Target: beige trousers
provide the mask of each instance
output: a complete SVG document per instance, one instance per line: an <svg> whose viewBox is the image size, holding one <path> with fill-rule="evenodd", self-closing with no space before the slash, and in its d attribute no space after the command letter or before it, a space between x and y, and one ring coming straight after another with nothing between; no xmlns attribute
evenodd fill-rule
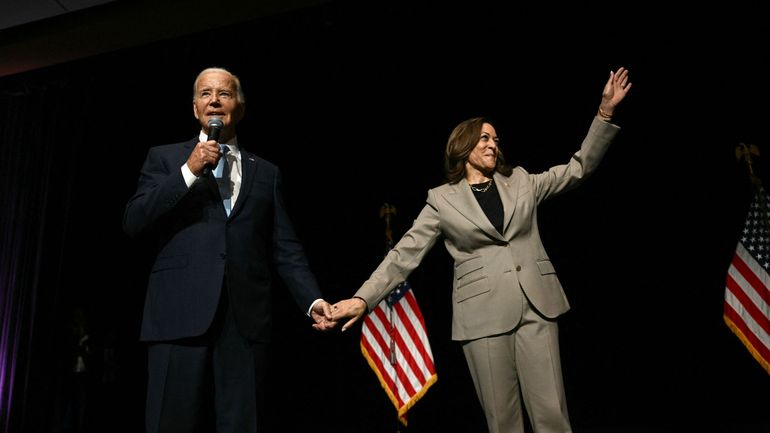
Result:
<svg viewBox="0 0 770 433"><path fill-rule="evenodd" d="M514 329L506 333L464 342L462 346L481 405L484 410L490 433L524 433L522 401L535 433L571 433L561 371L557 321L543 317L533 308L522 293L523 305L522 319Z"/></svg>

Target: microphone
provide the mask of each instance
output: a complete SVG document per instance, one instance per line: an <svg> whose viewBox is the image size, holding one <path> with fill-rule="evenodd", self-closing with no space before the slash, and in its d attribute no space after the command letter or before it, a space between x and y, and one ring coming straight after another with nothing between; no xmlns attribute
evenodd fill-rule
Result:
<svg viewBox="0 0 770 433"><path fill-rule="evenodd" d="M224 126L224 125L221 119L217 117L212 117L208 122L209 133L207 137L209 141L212 140L218 141L220 134L221 130Z"/></svg>
<svg viewBox="0 0 770 433"><path fill-rule="evenodd" d="M224 126L224 125L221 119L217 117L213 117L209 119L207 125L209 130L207 140L213 140L218 142L221 130ZM206 176L211 172L211 168L209 164L206 164L203 169L203 175Z"/></svg>

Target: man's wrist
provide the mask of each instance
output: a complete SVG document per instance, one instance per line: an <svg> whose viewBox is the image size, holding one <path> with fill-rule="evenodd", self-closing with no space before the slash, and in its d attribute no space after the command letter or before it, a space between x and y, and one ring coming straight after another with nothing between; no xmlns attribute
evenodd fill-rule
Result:
<svg viewBox="0 0 770 433"><path fill-rule="evenodd" d="M323 298L319 298L312 302L306 314L310 317L314 307L318 302L324 301L324 299Z"/></svg>

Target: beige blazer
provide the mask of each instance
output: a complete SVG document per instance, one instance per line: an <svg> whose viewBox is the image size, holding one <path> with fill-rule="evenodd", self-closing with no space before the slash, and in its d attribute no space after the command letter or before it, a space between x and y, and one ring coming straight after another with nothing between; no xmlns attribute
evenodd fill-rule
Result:
<svg viewBox="0 0 770 433"><path fill-rule="evenodd" d="M445 184L429 190L426 204L412 225L354 296L363 298L371 310L414 270L439 238L443 237L445 246L454 260L452 340L468 340L502 333L513 329L522 317L522 291L537 310L549 318L554 318L569 310L569 304L554 268L544 248L538 231L537 204L578 185L594 171L620 128L595 117L579 149L566 164L557 165L542 173L532 174L517 166L509 177L495 172L494 179L502 200L504 211L504 232L500 235L488 219L475 198L466 180L453 184Z"/></svg>

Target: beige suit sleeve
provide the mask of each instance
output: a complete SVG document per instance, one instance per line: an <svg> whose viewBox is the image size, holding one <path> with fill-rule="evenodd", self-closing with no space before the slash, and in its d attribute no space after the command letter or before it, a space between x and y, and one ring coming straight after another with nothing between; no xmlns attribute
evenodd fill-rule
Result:
<svg viewBox="0 0 770 433"><path fill-rule="evenodd" d="M421 262L425 255L433 246L441 234L439 222L439 216L432 190L428 194L427 202L409 230L405 233L399 241L388 253L384 259L354 295L365 300L370 311L377 306L398 284L406 280L408 276Z"/></svg>
<svg viewBox="0 0 770 433"><path fill-rule="evenodd" d="M552 196L574 188L584 181L598 166L612 141L620 130L618 126L601 120L595 117L586 136L583 141L579 150L573 154L568 163L554 166L542 173L531 175L535 195L538 204Z"/></svg>

